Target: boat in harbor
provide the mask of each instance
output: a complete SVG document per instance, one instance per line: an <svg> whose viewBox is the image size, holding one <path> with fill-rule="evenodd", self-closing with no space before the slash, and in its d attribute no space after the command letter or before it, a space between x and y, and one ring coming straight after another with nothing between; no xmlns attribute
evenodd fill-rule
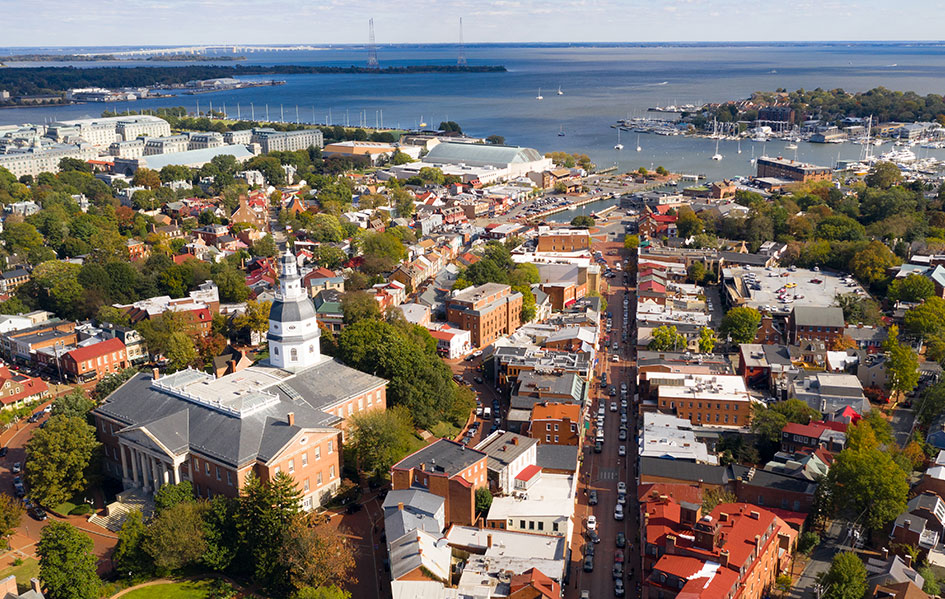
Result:
<svg viewBox="0 0 945 599"><path fill-rule="evenodd" d="M543 97L541 93L541 88L539 88L538 90L538 94L535 99L540 101L543 100Z"/></svg>
<svg viewBox="0 0 945 599"><path fill-rule="evenodd" d="M564 93L562 90L560 84L559 87L557 91L557 95L564 95Z"/></svg>
<svg viewBox="0 0 945 599"><path fill-rule="evenodd" d="M715 154L710 158L715 161L721 161L723 158L723 154L722 156L719 152L719 139L716 139L716 145Z"/></svg>
<svg viewBox="0 0 945 599"><path fill-rule="evenodd" d="M622 143L620 141L620 129L618 128L617 144L614 147L615 150L622 150L624 147Z"/></svg>
<svg viewBox="0 0 945 599"><path fill-rule="evenodd" d="M636 147L636 151L639 152L643 149L642 148L640 144L640 135L638 134L637 144Z"/></svg>
<svg viewBox="0 0 945 599"><path fill-rule="evenodd" d="M563 127L562 125L559 129L558 136L565 136L565 132L563 131Z"/></svg>

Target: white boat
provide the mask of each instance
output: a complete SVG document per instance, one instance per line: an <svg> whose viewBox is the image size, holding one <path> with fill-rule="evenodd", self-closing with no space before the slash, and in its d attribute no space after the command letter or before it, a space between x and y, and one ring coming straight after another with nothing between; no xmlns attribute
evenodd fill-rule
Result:
<svg viewBox="0 0 945 599"><path fill-rule="evenodd" d="M754 147L752 147L752 155L749 161L750 164L755 164L756 160L754 156Z"/></svg>
<svg viewBox="0 0 945 599"><path fill-rule="evenodd" d="M742 152L740 145L740 138L738 141L737 153L739 154L743 153Z"/></svg>
<svg viewBox="0 0 945 599"><path fill-rule="evenodd" d="M711 158L711 159L716 161L720 161L724 158L723 157L719 152L719 141L720 140L716 139L716 146L715 153Z"/></svg>
<svg viewBox="0 0 945 599"><path fill-rule="evenodd" d="M642 148L640 144L640 135L638 134L637 144L636 147L636 151L639 152L643 149Z"/></svg>
<svg viewBox="0 0 945 599"><path fill-rule="evenodd" d="M615 150L622 150L624 147L622 143L620 141L620 131L618 127L618 138L617 143L614 147Z"/></svg>
<svg viewBox="0 0 945 599"><path fill-rule="evenodd" d="M539 88L538 93L537 97L536 95L536 100L543 100L543 97L541 93L541 88Z"/></svg>
<svg viewBox="0 0 945 599"><path fill-rule="evenodd" d="M563 131L563 127L562 125L559 129L558 136L565 136L565 132Z"/></svg>
<svg viewBox="0 0 945 599"><path fill-rule="evenodd" d="M560 84L559 87L557 91L557 95L564 95L564 93L561 89Z"/></svg>
<svg viewBox="0 0 945 599"><path fill-rule="evenodd" d="M796 150L798 149L798 145L795 143L791 142L784 147L787 149L792 150Z"/></svg>

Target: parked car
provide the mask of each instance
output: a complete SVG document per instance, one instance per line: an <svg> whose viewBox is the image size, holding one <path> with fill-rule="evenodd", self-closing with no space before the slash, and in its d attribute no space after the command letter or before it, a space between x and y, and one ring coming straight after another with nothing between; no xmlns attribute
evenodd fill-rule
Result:
<svg viewBox="0 0 945 599"><path fill-rule="evenodd" d="M602 441L598 440L596 442L595 440L594 452L600 454L598 453L602 453L602 449L603 445Z"/></svg>
<svg viewBox="0 0 945 599"><path fill-rule="evenodd" d="M475 378L474 376L474 381L478 384L482 384L483 382L483 381L482 377L478 376L476 376Z"/></svg>
<svg viewBox="0 0 945 599"><path fill-rule="evenodd" d="M597 490L591 490L589 493L588 505L597 505L598 503L598 494Z"/></svg>
<svg viewBox="0 0 945 599"><path fill-rule="evenodd" d="M15 474L21 472L22 468L21 462L15 462L11 471Z"/></svg>
<svg viewBox="0 0 945 599"><path fill-rule="evenodd" d="M584 551L584 557L589 556L594 557L596 550L594 545L591 541L587 543L585 543L583 551Z"/></svg>
<svg viewBox="0 0 945 599"><path fill-rule="evenodd" d="M620 505L624 505L626 504L626 500L627 494L623 492L618 492L617 503Z"/></svg>
<svg viewBox="0 0 945 599"><path fill-rule="evenodd" d="M624 563L625 559L624 553L623 551L619 549L615 551L614 558L615 563Z"/></svg>
<svg viewBox="0 0 945 599"><path fill-rule="evenodd" d="M614 589L615 597L620 598L625 597L625 589L624 584L622 578L615 579Z"/></svg>
<svg viewBox="0 0 945 599"><path fill-rule="evenodd" d="M592 530L588 530L586 534L588 540L595 544L600 542L600 538L596 531Z"/></svg>
<svg viewBox="0 0 945 599"><path fill-rule="evenodd" d="M623 505L618 503L615 507L614 516L615 520L620 521L624 519L624 514Z"/></svg>
<svg viewBox="0 0 945 599"><path fill-rule="evenodd" d="M596 516L590 515L587 519L586 525L587 529L591 531L595 531L597 526L597 521Z"/></svg>
<svg viewBox="0 0 945 599"><path fill-rule="evenodd" d="M618 434L618 439L621 441L626 441L627 439L627 430L623 428L621 428Z"/></svg>
<svg viewBox="0 0 945 599"><path fill-rule="evenodd" d="M615 579L622 580L623 576L623 568L622 564L615 563L613 567L613 576Z"/></svg>
<svg viewBox="0 0 945 599"><path fill-rule="evenodd" d="M47 520L47 514L43 508L37 505L33 505L29 511L30 515L35 519L39 521Z"/></svg>
<svg viewBox="0 0 945 599"><path fill-rule="evenodd" d="M594 559L592 555L588 555L584 558L583 565L583 570L589 573L593 571L594 567Z"/></svg>
<svg viewBox="0 0 945 599"><path fill-rule="evenodd" d="M617 403L613 401L610 404L610 411L613 412L617 412Z"/></svg>
<svg viewBox="0 0 945 599"><path fill-rule="evenodd" d="M0 448L0 457L4 457L6 456L8 452L8 448L7 447L4 447Z"/></svg>
<svg viewBox="0 0 945 599"><path fill-rule="evenodd" d="M618 445L618 456L622 456L620 457L626 456L626 448L624 445L620 445L619 447Z"/></svg>
<svg viewBox="0 0 945 599"><path fill-rule="evenodd" d="M622 492L626 493L627 491L627 486L626 482L622 481L619 481L617 487L618 492Z"/></svg>
<svg viewBox="0 0 945 599"><path fill-rule="evenodd" d="M616 545L618 548L622 548L626 546L626 537L624 532L618 532L616 535Z"/></svg>

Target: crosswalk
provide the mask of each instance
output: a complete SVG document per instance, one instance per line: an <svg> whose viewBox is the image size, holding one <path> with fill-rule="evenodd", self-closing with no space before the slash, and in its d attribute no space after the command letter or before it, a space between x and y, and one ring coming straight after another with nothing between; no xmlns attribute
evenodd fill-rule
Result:
<svg viewBox="0 0 945 599"><path fill-rule="evenodd" d="M615 480L618 474L617 470L612 468L601 468L598 472L598 480Z"/></svg>

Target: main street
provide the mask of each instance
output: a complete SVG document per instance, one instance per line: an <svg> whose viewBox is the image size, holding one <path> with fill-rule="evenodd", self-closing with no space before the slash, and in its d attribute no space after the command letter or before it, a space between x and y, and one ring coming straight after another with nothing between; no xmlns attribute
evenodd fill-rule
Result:
<svg viewBox="0 0 945 599"><path fill-rule="evenodd" d="M574 518L575 532L572 543L571 583L566 590L566 596L577 598L582 590L588 590L591 597L607 597L615 594L613 572L617 533L622 531L628 540L624 549L624 582L628 596L635 596L639 562L637 486L636 481L637 430L636 419L633 335L635 300L634 292L624 281L624 271L617 269L617 264L629 258L629 252L623 249L620 217L614 214L606 226L595 232L594 250L600 251L617 276L606 281L602 290L613 320L609 343L602 343L588 418L594 421L601 406L605 408L604 441L601 454L594 451L595 428L590 430L584 446L577 505ZM583 561L587 547L586 522L591 513L597 518L597 531L601 541L594 548L594 568L592 573L583 572ZM627 441L619 441L620 417L619 407L623 396L629 401ZM619 481L627 484L627 493L623 520L617 521L614 516ZM589 491L597 491L598 501L596 506L588 505ZM607 374L607 388L601 388L599 382L602 373ZM611 386L615 386L618 393L612 397L608 394ZM622 383L627 385L627 394L620 393ZM611 402L616 402L619 411L611 411ZM626 456L618 455L621 445L625 448ZM627 314L627 328L623 327L625 310ZM618 352L613 351L615 340L618 344Z"/></svg>

